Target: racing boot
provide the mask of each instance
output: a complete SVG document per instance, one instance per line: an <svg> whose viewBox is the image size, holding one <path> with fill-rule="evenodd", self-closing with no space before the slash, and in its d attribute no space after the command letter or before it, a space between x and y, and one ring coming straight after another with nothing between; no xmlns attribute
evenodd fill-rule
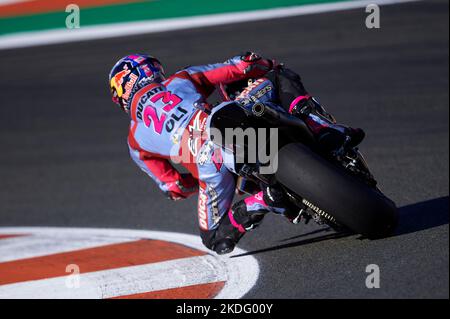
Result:
<svg viewBox="0 0 450 319"><path fill-rule="evenodd" d="M297 97L292 103L290 109L290 113L304 120L316 137L317 140L322 149L326 152L332 152L337 150L344 146L344 145L351 148L355 147L361 143L365 136L365 132L360 128L353 128L338 124L332 115L325 111L325 109L312 97L308 95Z"/></svg>
<svg viewBox="0 0 450 319"><path fill-rule="evenodd" d="M310 215L306 213L306 207L302 203L302 208L300 208L295 205L288 198L283 188L278 185L280 184L274 184L263 189L264 195L264 200L269 206L271 211L275 213L283 215L290 223L294 224L298 224L301 222L308 223L311 219Z"/></svg>
<svg viewBox="0 0 450 319"><path fill-rule="evenodd" d="M232 209L222 217L215 235L214 244L212 248L216 253L221 255L232 252L239 241L245 233L257 227L262 221L266 212L264 211L257 211L249 213L247 210L247 205L243 199L233 205Z"/></svg>

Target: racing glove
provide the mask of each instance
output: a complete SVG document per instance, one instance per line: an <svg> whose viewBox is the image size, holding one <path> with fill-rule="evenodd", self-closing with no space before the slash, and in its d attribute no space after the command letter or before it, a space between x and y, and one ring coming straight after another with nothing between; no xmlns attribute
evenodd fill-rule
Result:
<svg viewBox="0 0 450 319"><path fill-rule="evenodd" d="M245 53L245 54L241 56L241 60L245 62L245 67L243 71L244 73L252 77L257 77L262 76L272 69L275 63L271 60L267 59L262 59L262 57L256 53L250 51Z"/></svg>

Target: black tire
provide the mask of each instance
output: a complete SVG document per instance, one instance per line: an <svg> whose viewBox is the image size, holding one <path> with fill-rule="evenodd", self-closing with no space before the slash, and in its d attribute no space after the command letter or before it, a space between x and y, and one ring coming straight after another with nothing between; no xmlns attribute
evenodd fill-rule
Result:
<svg viewBox="0 0 450 319"><path fill-rule="evenodd" d="M354 232L370 238L377 238L386 236L392 233L397 224L397 209L395 203L378 191L348 173L342 168L329 162L302 144L287 144L280 150L278 158L278 169L276 175L279 182L309 202L310 207L322 214L326 213L334 217L338 223L348 228Z"/></svg>

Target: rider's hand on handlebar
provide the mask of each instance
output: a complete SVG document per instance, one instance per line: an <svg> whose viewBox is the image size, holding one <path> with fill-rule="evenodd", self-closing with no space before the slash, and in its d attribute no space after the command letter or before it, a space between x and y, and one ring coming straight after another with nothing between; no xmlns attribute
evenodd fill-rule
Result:
<svg viewBox="0 0 450 319"><path fill-rule="evenodd" d="M266 59L262 59L262 57L256 53L252 52L246 52L245 54L241 56L241 60L247 63L247 67L244 69L244 73L247 74L252 74L252 76L261 76L263 75L272 69L274 65L274 61L272 60Z"/></svg>

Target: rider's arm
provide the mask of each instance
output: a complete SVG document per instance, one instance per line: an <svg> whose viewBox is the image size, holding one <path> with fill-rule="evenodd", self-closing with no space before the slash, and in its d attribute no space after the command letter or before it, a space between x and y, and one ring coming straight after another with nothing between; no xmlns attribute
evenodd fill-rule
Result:
<svg viewBox="0 0 450 319"><path fill-rule="evenodd" d="M154 156L144 151L133 149L129 144L130 155L133 160L138 166L143 171L155 181L161 190L172 200L184 199L198 192L198 182L189 174L180 174L171 164L167 159Z"/></svg>
<svg viewBox="0 0 450 319"><path fill-rule="evenodd" d="M249 78L255 78L263 76L269 71L270 71L273 65L273 61L261 58L261 57L254 53L249 52L241 56L236 56L223 63L189 67L184 70L189 73L190 77L195 84L203 89L207 94L211 94L217 84L226 84Z"/></svg>

